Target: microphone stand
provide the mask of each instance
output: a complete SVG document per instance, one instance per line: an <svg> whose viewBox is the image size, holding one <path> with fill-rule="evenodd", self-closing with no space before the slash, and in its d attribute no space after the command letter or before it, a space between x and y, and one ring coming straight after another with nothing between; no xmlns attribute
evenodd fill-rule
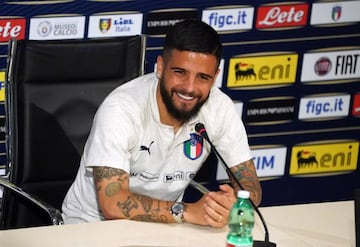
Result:
<svg viewBox="0 0 360 247"><path fill-rule="evenodd" d="M218 152L213 144L207 135L206 131L204 127L202 127L201 131L197 131L210 145L211 149L215 154L217 157L221 162L228 175L234 180L239 187L239 188L243 190L244 189L243 187L222 157ZM255 211L258 215L261 221L264 228L265 234L265 239L264 241L254 240L253 243L253 247L276 247L276 244L269 241L269 234L267 226L262 214L261 213L258 208L250 198L249 199Z"/></svg>

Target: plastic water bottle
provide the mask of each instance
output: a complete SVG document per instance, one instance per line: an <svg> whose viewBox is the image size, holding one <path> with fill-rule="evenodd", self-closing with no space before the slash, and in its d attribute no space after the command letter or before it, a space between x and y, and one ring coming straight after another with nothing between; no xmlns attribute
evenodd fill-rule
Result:
<svg viewBox="0 0 360 247"><path fill-rule="evenodd" d="M227 236L226 247L253 247L253 241L252 232L254 225L254 210L249 198L250 194L247 190L239 190L237 194L237 200L234 204L230 212L229 217L229 232Z"/></svg>

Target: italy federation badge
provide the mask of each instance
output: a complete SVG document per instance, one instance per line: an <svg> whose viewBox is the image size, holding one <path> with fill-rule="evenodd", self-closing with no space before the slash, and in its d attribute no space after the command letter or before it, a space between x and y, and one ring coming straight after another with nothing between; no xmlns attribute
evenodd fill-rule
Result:
<svg viewBox="0 0 360 247"><path fill-rule="evenodd" d="M190 139L184 142L184 153L186 157L192 160L194 160L200 157L202 153L203 147L203 138L200 136L194 133L190 134Z"/></svg>

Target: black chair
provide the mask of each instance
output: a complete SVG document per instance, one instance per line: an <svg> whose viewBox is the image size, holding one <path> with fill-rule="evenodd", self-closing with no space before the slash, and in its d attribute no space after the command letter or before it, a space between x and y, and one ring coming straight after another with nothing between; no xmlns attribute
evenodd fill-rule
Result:
<svg viewBox="0 0 360 247"><path fill-rule="evenodd" d="M360 247L360 188L356 188L354 191L354 207L355 225L355 233L356 247Z"/></svg>
<svg viewBox="0 0 360 247"><path fill-rule="evenodd" d="M85 40L39 41L24 40L10 42L6 84L6 138L8 163L7 168L8 172L6 176L0 179L0 185L5 186L2 202L1 229L5 229L56 224L62 224L61 214L59 210L66 193L74 179L79 165L83 147L91 127L94 114L99 105L110 91L121 84L143 74L144 70L145 40L144 35L118 38Z"/></svg>

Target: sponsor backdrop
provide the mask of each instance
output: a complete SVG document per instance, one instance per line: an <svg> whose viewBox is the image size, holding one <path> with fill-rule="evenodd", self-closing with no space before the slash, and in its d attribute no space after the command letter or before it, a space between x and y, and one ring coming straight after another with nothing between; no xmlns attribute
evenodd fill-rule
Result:
<svg viewBox="0 0 360 247"><path fill-rule="evenodd" d="M224 46L224 56L220 65L221 73L215 84L234 100L239 113L246 125L255 163L264 191L262 206L352 199L353 188L360 187L359 151L360 127L360 1L261 1L244 0L240 2L226 0L188 1L105 0L77 1L19 1L0 1L0 102L4 100L3 84L7 58L8 40L13 39L50 40L73 39L89 39L140 34L147 35L146 58L146 72L153 72L157 54L161 51L163 38L167 27L185 18L200 19L214 27L220 33ZM213 159L198 175L200 180L208 180L207 186L211 187L228 179L224 170L217 160ZM4 106L2 102L0 109L1 123L0 165L4 168L6 161L4 138Z"/></svg>

